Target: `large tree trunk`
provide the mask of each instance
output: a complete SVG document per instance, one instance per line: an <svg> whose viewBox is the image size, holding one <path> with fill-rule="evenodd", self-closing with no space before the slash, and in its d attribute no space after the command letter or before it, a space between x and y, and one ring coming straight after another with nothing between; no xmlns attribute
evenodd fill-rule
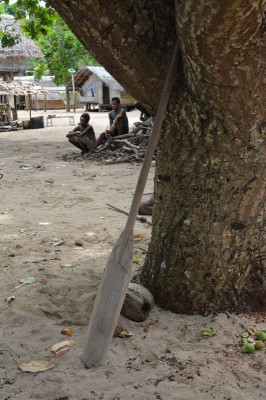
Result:
<svg viewBox="0 0 266 400"><path fill-rule="evenodd" d="M161 2L138 0L126 3L113 1L108 5L88 0L80 1L50 1L80 39L94 55L130 93L152 110L156 109L161 88L175 38L173 15L183 58L182 70L177 71L177 83L171 99L166 122L157 155L158 164L155 183L156 204L153 218L154 224L150 249L141 278L154 294L156 303L175 312L196 313L224 309L259 309L265 306L265 261L266 257L264 212L265 208L265 138L266 130L265 95L265 1L226 0L222 2L211 0L177 0L175 10L173 1ZM87 19L83 18L85 7Z"/></svg>
<svg viewBox="0 0 266 400"><path fill-rule="evenodd" d="M265 166L266 162L265 141L265 63L263 47L263 33L265 26L260 2L229 1L225 2L187 2L177 2L177 25L183 57L184 78L172 100L167 127L158 150L158 165L156 177L156 192L155 225L148 257L142 277L154 294L158 304L177 312L201 312L216 309L243 309L247 307L259 309L265 306L265 221L263 217L265 209ZM211 10L210 3L216 3Z"/></svg>

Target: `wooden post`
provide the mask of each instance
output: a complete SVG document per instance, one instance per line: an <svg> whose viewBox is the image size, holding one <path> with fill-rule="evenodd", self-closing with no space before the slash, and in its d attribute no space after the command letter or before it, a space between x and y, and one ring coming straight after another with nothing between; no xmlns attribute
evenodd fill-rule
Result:
<svg viewBox="0 0 266 400"><path fill-rule="evenodd" d="M35 93L34 96L34 110L37 111L37 93Z"/></svg>
<svg viewBox="0 0 266 400"><path fill-rule="evenodd" d="M32 105L31 101L32 103L32 97L30 93L29 93L28 97L29 95L29 116L31 120Z"/></svg>
<svg viewBox="0 0 266 400"><path fill-rule="evenodd" d="M66 111L69 112L70 112L70 99L69 90L66 89Z"/></svg>
<svg viewBox="0 0 266 400"><path fill-rule="evenodd" d="M13 121L18 120L17 105L17 98L14 94L14 108L12 110Z"/></svg>

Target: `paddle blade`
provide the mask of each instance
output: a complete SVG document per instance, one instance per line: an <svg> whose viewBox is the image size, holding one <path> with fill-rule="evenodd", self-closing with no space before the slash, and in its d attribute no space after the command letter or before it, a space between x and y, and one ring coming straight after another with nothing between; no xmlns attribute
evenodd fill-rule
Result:
<svg viewBox="0 0 266 400"><path fill-rule="evenodd" d="M82 360L87 368L97 367L103 364L105 357L112 339L115 328L117 324L120 313L131 277L133 252L133 231L128 235L124 230L115 245L109 257L103 274L97 294L89 324L89 328L87 340L82 355Z"/></svg>

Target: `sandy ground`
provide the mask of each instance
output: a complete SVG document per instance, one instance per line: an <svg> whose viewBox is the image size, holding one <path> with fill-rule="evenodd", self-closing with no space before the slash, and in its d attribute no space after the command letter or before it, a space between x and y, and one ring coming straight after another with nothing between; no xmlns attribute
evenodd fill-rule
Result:
<svg viewBox="0 0 266 400"><path fill-rule="evenodd" d="M52 127L4 133L0 133L0 172L4 175L0 182L0 230L1 252L0 277L1 296L0 361L0 399L85 400L103 399L108 400L168 400L227 399L235 400L266 399L266 372L265 349L249 355L242 352L240 338L247 325L266 328L265 315L244 315L220 314L214 317L177 315L155 307L145 322L138 323L122 318L122 324L135 335L131 339L113 338L104 366L94 369L86 370L80 358L86 337L87 328L98 285L109 254L126 222L126 216L107 208L106 202L128 210L130 206L141 164L128 164L106 165L82 159L65 162L62 156L80 153L64 138L69 129L67 118L57 118ZM141 267L147 250L151 232L150 226L136 222L135 233L142 233L143 237L135 243L135 253L141 264L133 266L134 273ZM20 371L18 363L39 359L48 360L54 364L53 368L45 372L31 373ZM52 355L50 348L56 343L67 339L75 341L75 346L59 358ZM91 113L91 122L98 136L107 127L107 113ZM153 188L154 168L152 166L145 191L147 199ZM10 292L25 277L34 277L37 281ZM212 326L215 334L207 338L202 336L203 326ZM139 119L139 112L129 112L130 126ZM74 334L71 338L61 334L62 328L71 328ZM8 305L4 299L13 294L16 299ZM19 111L20 120L28 119L26 111ZM77 123L82 110L77 110L75 117ZM33 112L33 116L46 115L42 112ZM77 241L83 243L83 249L76 245ZM63 242L60 246L53 245L59 240ZM64 111L55 112L63 117Z"/></svg>

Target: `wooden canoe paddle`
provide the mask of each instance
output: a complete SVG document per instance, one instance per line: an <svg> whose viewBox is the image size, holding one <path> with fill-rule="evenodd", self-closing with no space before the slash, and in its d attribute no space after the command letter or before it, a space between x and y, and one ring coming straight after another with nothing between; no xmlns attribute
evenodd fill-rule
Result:
<svg viewBox="0 0 266 400"><path fill-rule="evenodd" d="M147 150L140 173L125 228L116 243L108 259L98 290L88 328L88 336L81 356L86 368L98 367L103 364L117 324L120 313L131 277L133 253L133 231L139 207L144 190L155 149L159 139L161 129L170 95L174 82L177 70L180 52L178 44L176 44L163 88Z"/></svg>

